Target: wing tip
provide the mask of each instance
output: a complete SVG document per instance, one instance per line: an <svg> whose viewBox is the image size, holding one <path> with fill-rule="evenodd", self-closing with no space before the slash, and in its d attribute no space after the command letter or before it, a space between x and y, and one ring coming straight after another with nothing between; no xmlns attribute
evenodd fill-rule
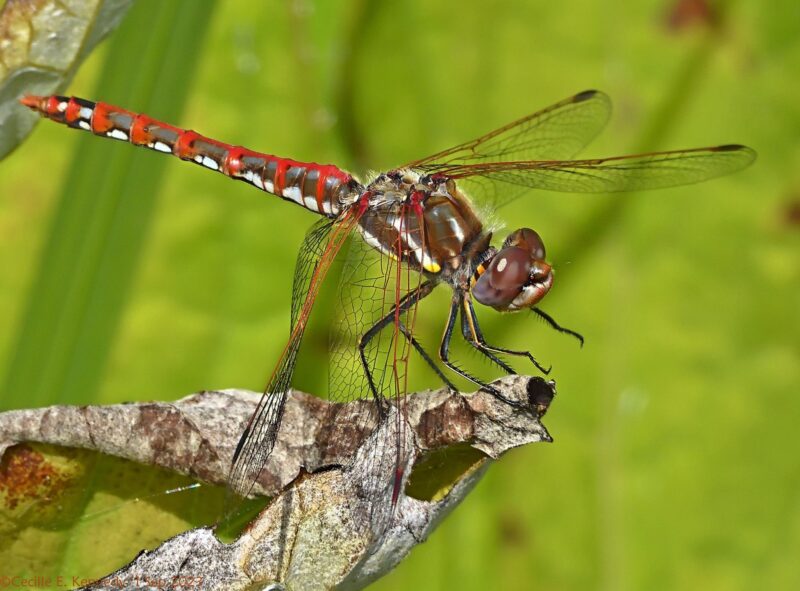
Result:
<svg viewBox="0 0 800 591"><path fill-rule="evenodd" d="M715 146L712 151L724 152L731 151L750 150L746 146L739 144L725 144L723 145Z"/></svg>
<svg viewBox="0 0 800 591"><path fill-rule="evenodd" d="M753 149L745 145L739 144L725 144L712 148L712 151L717 152L731 152L740 154L744 156L743 167L748 166L754 162L757 158L757 152Z"/></svg>
<svg viewBox="0 0 800 591"><path fill-rule="evenodd" d="M578 103L583 102L592 98L600 94L602 94L601 91L594 89L589 89L578 93L572 97L572 103Z"/></svg>

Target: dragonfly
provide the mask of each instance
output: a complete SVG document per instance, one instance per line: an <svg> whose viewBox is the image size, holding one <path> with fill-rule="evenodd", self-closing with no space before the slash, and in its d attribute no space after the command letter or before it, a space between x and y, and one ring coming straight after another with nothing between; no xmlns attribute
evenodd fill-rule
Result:
<svg viewBox="0 0 800 591"><path fill-rule="evenodd" d="M105 103L64 96L25 96L20 102L48 119L102 136L173 155L248 184L321 216L308 232L298 253L292 290L290 335L261 398L235 450L229 480L230 490L246 497L271 457L282 421L300 346L317 296L335 260L343 260L331 346L328 397L336 401L368 400L352 418L352 426L367 435L385 421L397 421L395 445L387 444L381 453L395 463L393 474L375 496L375 502L395 506L408 472L400 454L403 404L407 394L409 358L417 354L449 388L456 389L450 378L460 376L513 406L496 387L472 374L451 357L450 348L454 333L503 372L515 374L508 358L525 358L545 374L549 371L529 352L488 343L481 330L476 311L478 305L502 312L533 311L554 329L583 341L581 334L561 326L538 305L553 286L554 275L541 235L527 226L513 231L497 246L492 245L493 234L483 216L532 189L566 192L607 193L671 187L704 181L740 170L754 162L755 151L738 144L590 159L575 159L575 155L594 139L608 122L612 105L606 93L588 89L470 141L376 175L365 183L336 165L301 162L228 144ZM430 355L414 334L419 303L442 284L450 288L451 298L437 355ZM352 434L332 434L329 445L334 447Z"/></svg>

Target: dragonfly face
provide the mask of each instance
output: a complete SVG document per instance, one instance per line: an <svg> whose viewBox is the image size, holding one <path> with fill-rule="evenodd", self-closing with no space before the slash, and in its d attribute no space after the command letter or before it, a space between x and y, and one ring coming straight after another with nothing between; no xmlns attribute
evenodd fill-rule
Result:
<svg viewBox="0 0 800 591"><path fill-rule="evenodd" d="M546 251L542 240L538 233L528 228L522 228L509 235L500 251L495 254L473 285L471 292L476 301L501 311L515 311L532 307L541 300L552 287L553 279L553 268L545 261Z"/></svg>

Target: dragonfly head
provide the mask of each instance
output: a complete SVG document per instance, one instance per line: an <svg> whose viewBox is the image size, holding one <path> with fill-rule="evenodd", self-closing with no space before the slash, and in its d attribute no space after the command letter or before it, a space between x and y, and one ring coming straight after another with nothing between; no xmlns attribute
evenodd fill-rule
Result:
<svg viewBox="0 0 800 591"><path fill-rule="evenodd" d="M528 228L522 228L509 235L502 247L490 260L488 265L473 284L471 291L473 296L480 303L502 311L514 311L532 307L542 299L551 288L553 281L553 268L545 261L546 251L542 240L537 232Z"/></svg>

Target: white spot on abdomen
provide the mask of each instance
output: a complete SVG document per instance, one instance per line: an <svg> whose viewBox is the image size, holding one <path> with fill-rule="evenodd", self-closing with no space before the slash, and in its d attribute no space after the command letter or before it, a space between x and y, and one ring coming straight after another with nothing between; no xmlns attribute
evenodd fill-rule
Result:
<svg viewBox="0 0 800 591"><path fill-rule="evenodd" d="M303 199L305 207L313 211L318 211L318 205L315 198L311 197L304 197Z"/></svg>
<svg viewBox="0 0 800 591"><path fill-rule="evenodd" d="M119 129L111 129L106 135L111 138L126 141L128 140L128 134L123 131Z"/></svg>
<svg viewBox="0 0 800 591"><path fill-rule="evenodd" d="M285 187L282 192L282 196L297 203L303 205L304 203L300 188L298 187Z"/></svg>

